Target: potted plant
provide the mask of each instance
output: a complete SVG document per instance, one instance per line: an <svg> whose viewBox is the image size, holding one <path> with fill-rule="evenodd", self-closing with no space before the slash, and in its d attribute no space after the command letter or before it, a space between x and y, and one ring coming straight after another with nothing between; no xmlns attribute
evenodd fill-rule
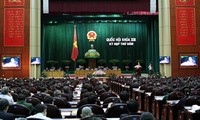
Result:
<svg viewBox="0 0 200 120"><path fill-rule="evenodd" d="M62 67L63 65L67 72L69 70L70 66L70 64L73 62L70 60L64 60L60 61L62 62Z"/></svg>
<svg viewBox="0 0 200 120"><path fill-rule="evenodd" d="M78 59L77 61L78 65L80 65L83 69L86 63L86 60L84 59Z"/></svg>
<svg viewBox="0 0 200 120"><path fill-rule="evenodd" d="M47 76L47 74L43 71L41 75L41 77L46 78Z"/></svg>
<svg viewBox="0 0 200 120"><path fill-rule="evenodd" d="M132 60L128 59L123 60L122 62L125 66L126 71L129 71L127 70L131 67L129 66L132 62Z"/></svg>
<svg viewBox="0 0 200 120"><path fill-rule="evenodd" d="M135 63L136 62L137 65L138 61L141 65L144 61L141 59L136 59Z"/></svg>
<svg viewBox="0 0 200 120"><path fill-rule="evenodd" d="M119 60L117 59L110 59L109 61L112 65L113 70L114 69L117 69L117 65L119 62Z"/></svg>
<svg viewBox="0 0 200 120"><path fill-rule="evenodd" d="M139 62L141 66L144 66L144 60L140 59L136 59L135 62L135 64L139 64L137 63Z"/></svg>
<svg viewBox="0 0 200 120"><path fill-rule="evenodd" d="M100 65L100 68L102 68L106 65L107 61L104 59L100 59L96 62Z"/></svg>
<svg viewBox="0 0 200 120"><path fill-rule="evenodd" d="M57 63L58 65L58 61L53 60L49 60L48 59L47 64L50 68L51 70L53 68L54 70Z"/></svg>

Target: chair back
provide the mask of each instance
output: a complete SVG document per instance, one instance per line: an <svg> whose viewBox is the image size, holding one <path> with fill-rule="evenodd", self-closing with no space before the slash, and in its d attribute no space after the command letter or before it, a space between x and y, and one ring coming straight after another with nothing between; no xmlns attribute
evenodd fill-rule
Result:
<svg viewBox="0 0 200 120"><path fill-rule="evenodd" d="M190 94L191 96L196 95L196 96L200 96L200 91L198 90L194 90L196 91L192 91Z"/></svg>
<svg viewBox="0 0 200 120"><path fill-rule="evenodd" d="M77 118L81 118L81 113L83 108L86 107L90 107L92 111L95 115L104 117L105 115L103 108L95 104L88 104L84 105L78 108L77 114Z"/></svg>
<svg viewBox="0 0 200 120"><path fill-rule="evenodd" d="M83 105L88 104L88 102L87 98L85 98L81 99L78 103L77 106L80 107Z"/></svg>
<svg viewBox="0 0 200 120"><path fill-rule="evenodd" d="M104 89L100 89L97 91L99 97L101 97L99 96L105 92L105 90Z"/></svg>
<svg viewBox="0 0 200 120"><path fill-rule="evenodd" d="M42 120L44 119L34 118L27 118L27 120Z"/></svg>
<svg viewBox="0 0 200 120"><path fill-rule="evenodd" d="M127 106L125 103L116 103L116 104L107 109L106 113L106 117L111 118L112 118L115 117L113 118L120 117L121 114L125 114L128 113Z"/></svg>
<svg viewBox="0 0 200 120"><path fill-rule="evenodd" d="M109 103L115 102L113 103L118 102L120 102L120 98L114 97L110 97L106 98L103 102L103 108L107 108Z"/></svg>
<svg viewBox="0 0 200 120"><path fill-rule="evenodd" d="M117 95L111 92L106 92L102 94L101 93L100 100L100 101L104 101L106 98L111 97L117 97Z"/></svg>
<svg viewBox="0 0 200 120"><path fill-rule="evenodd" d="M54 105L55 105L59 108L71 108L71 106L69 102L63 100L63 99L56 97L54 97L53 100Z"/></svg>
<svg viewBox="0 0 200 120"><path fill-rule="evenodd" d="M41 102L38 98L32 97L28 97L28 99L27 97L25 101L28 103L32 103L33 106L36 106L37 104L41 104Z"/></svg>
<svg viewBox="0 0 200 120"><path fill-rule="evenodd" d="M47 108L47 117L54 118L62 118L61 113L62 112L58 109L60 108L58 108L54 105L50 104L46 104Z"/></svg>
<svg viewBox="0 0 200 120"><path fill-rule="evenodd" d="M157 96L163 96L167 94L167 90L166 92L165 90L160 88L161 89L155 88L157 89L153 89L152 94L152 95Z"/></svg>
<svg viewBox="0 0 200 120"><path fill-rule="evenodd" d="M8 113L12 113L16 115L14 116L25 116L26 117L30 115L29 110L28 108L23 105L19 104L12 104L14 105L10 105L8 111Z"/></svg>
<svg viewBox="0 0 200 120"><path fill-rule="evenodd" d="M188 96L190 97L186 98L185 102L185 106L190 106L195 105L195 104L200 106L200 96Z"/></svg>
<svg viewBox="0 0 200 120"><path fill-rule="evenodd" d="M140 115L130 115L126 116L120 119L121 120L140 120Z"/></svg>
<svg viewBox="0 0 200 120"><path fill-rule="evenodd" d="M168 100L179 100L184 97L185 97L184 93L179 91L175 91L171 92L168 96Z"/></svg>
<svg viewBox="0 0 200 120"><path fill-rule="evenodd" d="M41 101L43 101L45 96L48 96L46 94L42 93L37 93L35 94L31 97L36 97L37 98Z"/></svg>

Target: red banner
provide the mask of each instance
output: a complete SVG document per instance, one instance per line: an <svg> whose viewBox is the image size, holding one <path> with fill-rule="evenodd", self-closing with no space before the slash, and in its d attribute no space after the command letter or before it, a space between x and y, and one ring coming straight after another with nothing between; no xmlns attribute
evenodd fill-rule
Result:
<svg viewBox="0 0 200 120"><path fill-rule="evenodd" d="M4 0L4 6L24 6L24 4L25 0Z"/></svg>
<svg viewBox="0 0 200 120"><path fill-rule="evenodd" d="M195 19L196 21L195 14L195 10L194 8L182 7L180 8L176 8L176 27L177 43L179 45L196 45L196 24Z"/></svg>
<svg viewBox="0 0 200 120"><path fill-rule="evenodd" d="M24 46L24 8L5 8L4 11L4 46Z"/></svg>
<svg viewBox="0 0 200 120"><path fill-rule="evenodd" d="M176 6L194 6L195 4L195 0L176 0Z"/></svg>

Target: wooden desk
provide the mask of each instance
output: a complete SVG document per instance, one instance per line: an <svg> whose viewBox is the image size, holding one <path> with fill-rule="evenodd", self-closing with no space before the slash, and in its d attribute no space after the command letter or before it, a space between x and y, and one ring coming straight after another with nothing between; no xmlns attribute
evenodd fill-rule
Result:
<svg viewBox="0 0 200 120"><path fill-rule="evenodd" d="M77 115L78 108L66 108L68 109L64 108L60 108L61 114L63 118L75 118ZM107 108L103 108L104 112L106 112Z"/></svg>
<svg viewBox="0 0 200 120"><path fill-rule="evenodd" d="M151 105L153 97L151 96L151 92L145 92L144 101L144 111L151 112L152 112L152 108L151 110L152 103Z"/></svg>
<svg viewBox="0 0 200 120"><path fill-rule="evenodd" d="M79 118L62 118L64 119L60 118L52 118L52 120L82 120ZM121 120L118 118L105 118L108 120Z"/></svg>
<svg viewBox="0 0 200 120"><path fill-rule="evenodd" d="M189 120L200 120L200 114L196 113L196 111L185 109L184 110L185 116L186 118L184 119Z"/></svg>
<svg viewBox="0 0 200 120"><path fill-rule="evenodd" d="M64 75L64 71L44 71L44 72L47 76L48 77L63 77Z"/></svg>
<svg viewBox="0 0 200 120"><path fill-rule="evenodd" d="M163 100L164 96L154 96L154 108L155 106L154 110L155 108L154 115L155 116L157 120L161 120L162 110L164 102Z"/></svg>
<svg viewBox="0 0 200 120"><path fill-rule="evenodd" d="M86 75L94 73L96 70L75 70L75 75L78 76L86 76ZM121 70L103 70L107 75L113 74L117 74L115 75L119 76L121 75Z"/></svg>

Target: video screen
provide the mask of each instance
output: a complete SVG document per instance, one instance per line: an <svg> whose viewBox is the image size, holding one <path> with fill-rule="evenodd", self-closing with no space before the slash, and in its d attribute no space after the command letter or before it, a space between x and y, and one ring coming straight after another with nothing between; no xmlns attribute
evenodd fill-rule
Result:
<svg viewBox="0 0 200 120"><path fill-rule="evenodd" d="M41 60L40 57L32 57L31 60L31 64L41 64Z"/></svg>
<svg viewBox="0 0 200 120"><path fill-rule="evenodd" d="M21 67L20 63L21 65L20 60L20 56L2 56L2 68L19 68Z"/></svg>
<svg viewBox="0 0 200 120"><path fill-rule="evenodd" d="M180 55L180 66L183 67L198 67L198 54L184 54Z"/></svg>
<svg viewBox="0 0 200 120"><path fill-rule="evenodd" d="M160 56L160 64L169 64L170 62L170 56Z"/></svg>

